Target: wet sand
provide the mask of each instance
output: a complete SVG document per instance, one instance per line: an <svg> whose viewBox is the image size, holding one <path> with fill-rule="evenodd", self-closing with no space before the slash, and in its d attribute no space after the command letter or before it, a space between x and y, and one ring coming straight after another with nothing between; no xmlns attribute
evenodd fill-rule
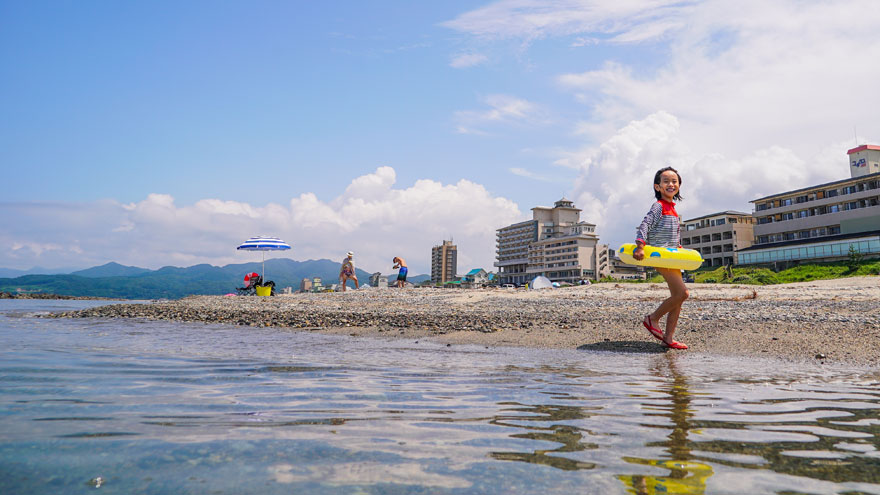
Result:
<svg viewBox="0 0 880 495"><path fill-rule="evenodd" d="M685 351L668 350L646 331L640 321L669 295L665 284L608 283L532 291L508 289L366 289L341 293L298 294L270 297L193 296L182 300L107 306L57 315L65 317L124 317L261 326L364 337L422 339L453 345L515 346L647 353L678 352L714 355L768 357L817 363L834 362L873 366L880 365L880 277L872 276L768 286L689 284L690 296L684 305L675 338L691 347Z"/></svg>

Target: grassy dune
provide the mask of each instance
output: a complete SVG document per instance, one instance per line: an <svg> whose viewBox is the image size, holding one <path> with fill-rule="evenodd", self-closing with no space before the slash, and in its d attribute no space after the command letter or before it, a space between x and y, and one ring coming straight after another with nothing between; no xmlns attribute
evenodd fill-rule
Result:
<svg viewBox="0 0 880 495"><path fill-rule="evenodd" d="M867 260L869 261L805 264L790 268L779 272L775 272L767 268L741 267L734 267L729 271L723 267L711 268L704 268L690 273L696 283L721 283L763 285L780 284L861 276L880 275L880 260ZM656 275L647 281L656 283L663 282L663 277Z"/></svg>

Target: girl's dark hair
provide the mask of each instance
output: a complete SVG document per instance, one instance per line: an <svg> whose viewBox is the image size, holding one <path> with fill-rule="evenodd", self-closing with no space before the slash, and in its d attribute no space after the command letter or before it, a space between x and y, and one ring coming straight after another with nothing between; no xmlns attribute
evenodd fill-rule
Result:
<svg viewBox="0 0 880 495"><path fill-rule="evenodd" d="M657 171L654 178L654 184L659 186L661 176L664 172L669 171L675 172L678 178L679 186L679 190L673 198L674 199L679 201L684 198L680 195L680 187L682 183L681 177L677 170L671 167L666 167ZM661 192L655 189L655 198L659 201L662 197Z"/></svg>

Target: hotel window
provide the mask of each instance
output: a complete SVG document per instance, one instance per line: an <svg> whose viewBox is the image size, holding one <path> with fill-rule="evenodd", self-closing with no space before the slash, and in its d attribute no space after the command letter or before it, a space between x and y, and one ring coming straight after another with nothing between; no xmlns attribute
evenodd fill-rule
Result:
<svg viewBox="0 0 880 495"><path fill-rule="evenodd" d="M733 217L729 218L726 220L730 223L737 223L737 219Z"/></svg>
<svg viewBox="0 0 880 495"><path fill-rule="evenodd" d="M853 193L857 192L856 186L847 186L843 188L842 189L841 194L844 195Z"/></svg>
<svg viewBox="0 0 880 495"><path fill-rule="evenodd" d="M825 191L825 197L833 197L838 196L838 190L834 189L830 189L830 190Z"/></svg>
<svg viewBox="0 0 880 495"><path fill-rule="evenodd" d="M805 218L809 216L809 214L808 210L804 210L797 212L797 217L800 218Z"/></svg>
<svg viewBox="0 0 880 495"><path fill-rule="evenodd" d="M840 209L839 205L829 205L827 208L827 212L830 213L836 213L840 211Z"/></svg>
<svg viewBox="0 0 880 495"><path fill-rule="evenodd" d="M840 234L840 226L835 226L833 227L829 227L828 230L828 235L836 235Z"/></svg>
<svg viewBox="0 0 880 495"><path fill-rule="evenodd" d="M790 198L789 198L782 200L781 203L782 206L788 206L792 205L792 199Z"/></svg>
<svg viewBox="0 0 880 495"><path fill-rule="evenodd" d="M798 196L795 200L796 203L803 203L808 201L809 200L807 195L802 195L804 196Z"/></svg>

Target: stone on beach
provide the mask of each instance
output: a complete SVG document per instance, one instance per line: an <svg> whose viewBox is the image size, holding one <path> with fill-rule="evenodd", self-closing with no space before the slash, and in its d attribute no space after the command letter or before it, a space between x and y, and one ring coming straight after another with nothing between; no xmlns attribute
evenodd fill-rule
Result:
<svg viewBox="0 0 880 495"><path fill-rule="evenodd" d="M348 335L356 327L358 337L430 338L448 343L582 349L630 352L683 352L666 350L641 326L641 318L669 295L664 284L609 283L540 291L439 289L363 290L342 293L296 294L272 297L192 296L184 299L143 304L119 304L65 313L57 316L140 318L286 328ZM857 277L853 278L769 286L689 284L691 297L685 302L675 339L688 343L690 351L710 354L745 355L815 361L817 353L826 356L825 360L880 365L880 277Z"/></svg>

